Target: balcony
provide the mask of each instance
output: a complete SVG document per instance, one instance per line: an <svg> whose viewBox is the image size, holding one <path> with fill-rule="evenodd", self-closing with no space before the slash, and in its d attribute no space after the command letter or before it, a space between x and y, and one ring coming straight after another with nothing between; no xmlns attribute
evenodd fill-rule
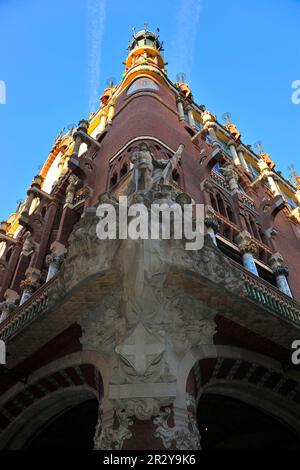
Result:
<svg viewBox="0 0 300 470"><path fill-rule="evenodd" d="M300 305L295 301L264 280L251 273L236 263L232 261L241 271L241 276L247 291L247 295L249 299L277 316L290 322L300 327Z"/></svg>
<svg viewBox="0 0 300 470"><path fill-rule="evenodd" d="M239 272L244 285L246 294L249 301L248 307L251 312L251 305L263 310L263 313L266 317L270 314L288 323L292 326L298 329L300 326L300 307L299 303L284 294L275 287L263 279L254 275L248 271L238 263L227 257L233 265ZM21 332L37 319L41 319L52 304L53 300L53 294L51 291L55 284L59 275L59 272L52 279L42 286L23 304L15 308L9 315L0 325L0 337L4 342L8 341ZM246 308L244 296L241 300Z"/></svg>
<svg viewBox="0 0 300 470"><path fill-rule="evenodd" d="M225 242L227 241L238 253L238 248L235 242L236 236L240 233L242 229L234 223L219 213L215 211L215 216L219 223L219 227L218 234ZM273 253L271 249L266 245L258 239L253 237L252 239L257 248L257 253L256 260L263 264L268 269L269 269L268 265L268 261L270 257L271 257Z"/></svg>

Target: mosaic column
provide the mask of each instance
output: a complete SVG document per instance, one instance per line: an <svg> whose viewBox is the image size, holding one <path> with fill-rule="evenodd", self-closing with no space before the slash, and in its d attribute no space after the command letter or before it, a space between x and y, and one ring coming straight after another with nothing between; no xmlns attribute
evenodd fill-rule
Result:
<svg viewBox="0 0 300 470"><path fill-rule="evenodd" d="M257 251L256 245L255 245L249 232L243 230L236 238L236 242L242 255L243 263L244 267L250 272L258 276L259 276L256 265L254 257Z"/></svg>
<svg viewBox="0 0 300 470"><path fill-rule="evenodd" d="M89 126L89 122L86 120L81 120L79 122L77 130L74 135L75 141L74 149L71 158L78 158L79 156L79 150L82 143L82 137L80 134L80 132L87 133Z"/></svg>
<svg viewBox="0 0 300 470"><path fill-rule="evenodd" d="M194 120L193 110L191 106L190 105L187 109L189 122L190 126L194 129L196 129L195 118Z"/></svg>
<svg viewBox="0 0 300 470"><path fill-rule="evenodd" d="M217 232L219 227L219 223L217 219L215 217L213 208L207 205L206 210L206 216L204 222L207 229L207 232L211 238L211 239L215 246L217 246L217 242L216 235Z"/></svg>
<svg viewBox="0 0 300 470"><path fill-rule="evenodd" d="M274 179L274 174L270 169L268 165L264 159L260 159L258 163L261 175L261 178L266 180L269 184L271 191L274 196L281 196L281 193Z"/></svg>
<svg viewBox="0 0 300 470"><path fill-rule="evenodd" d="M19 295L14 291L10 289L8 289L4 295L5 301L0 304L0 323L5 320L8 316L14 309L16 306L16 302L19 298Z"/></svg>
<svg viewBox="0 0 300 470"><path fill-rule="evenodd" d="M236 146L236 142L232 140L231 139L228 143L228 146L230 150L234 164L237 166L241 166L241 163L239 157L237 153Z"/></svg>
<svg viewBox="0 0 300 470"><path fill-rule="evenodd" d="M179 116L179 120L182 121L184 121L184 110L182 101L179 97L177 100L177 107Z"/></svg>
<svg viewBox="0 0 300 470"><path fill-rule="evenodd" d="M250 173L250 169L249 169L248 165L244 156L244 152L242 146L239 145L236 150L237 150L238 156L241 163L244 169L247 173Z"/></svg>
<svg viewBox="0 0 300 470"><path fill-rule="evenodd" d="M283 264L284 262L283 258L280 253L274 253L270 259L269 263L272 269L275 276L277 286L279 290L290 297L292 297L292 294L287 280L288 272L288 268Z"/></svg>
<svg viewBox="0 0 300 470"><path fill-rule="evenodd" d="M28 300L32 295L40 286L40 272L38 269L32 268L29 267L26 271L25 276L27 277L21 283L21 290L23 291L22 296L20 302L20 306Z"/></svg>
<svg viewBox="0 0 300 470"><path fill-rule="evenodd" d="M66 246L61 243L57 241L56 241L54 242L53 242L50 248L51 252L46 258L46 263L49 267L47 276L46 281L47 282L59 271L64 259L64 257L67 251Z"/></svg>

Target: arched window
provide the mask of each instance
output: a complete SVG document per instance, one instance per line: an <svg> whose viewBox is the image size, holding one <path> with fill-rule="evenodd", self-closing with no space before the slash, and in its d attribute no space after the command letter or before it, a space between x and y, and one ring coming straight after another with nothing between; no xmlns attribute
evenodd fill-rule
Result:
<svg viewBox="0 0 300 470"><path fill-rule="evenodd" d="M225 217L227 217L227 215L223 199L219 193L218 192L216 199L218 210L219 213Z"/></svg>
<svg viewBox="0 0 300 470"><path fill-rule="evenodd" d="M110 187L114 186L117 182L118 178L117 173L115 172L112 177L110 181Z"/></svg>
<svg viewBox="0 0 300 470"><path fill-rule="evenodd" d="M13 249L14 248L11 248L7 251L5 259L8 264L9 262L10 261Z"/></svg>
<svg viewBox="0 0 300 470"><path fill-rule="evenodd" d="M228 205L226 205L226 210L228 219L232 222L235 223L235 218L232 210L230 206Z"/></svg>
<svg viewBox="0 0 300 470"><path fill-rule="evenodd" d="M159 89L158 85L152 80L146 77L142 77L137 79L128 87L127 93L128 95L140 90L149 89L153 90L158 91Z"/></svg>
<svg viewBox="0 0 300 470"><path fill-rule="evenodd" d="M122 177L126 175L128 171L128 165L125 163L124 163L120 171L120 177Z"/></svg>
<svg viewBox="0 0 300 470"><path fill-rule="evenodd" d="M246 230L255 238L265 244L267 244L267 240L263 230L261 226L257 223L254 217L256 217L247 211L243 217L246 226Z"/></svg>
<svg viewBox="0 0 300 470"><path fill-rule="evenodd" d="M45 206L42 208L41 215L43 218L44 218L46 214L47 210L47 206Z"/></svg>
<svg viewBox="0 0 300 470"><path fill-rule="evenodd" d="M217 173L223 176L223 174L221 170L221 166L219 162L217 162L214 166L212 170Z"/></svg>

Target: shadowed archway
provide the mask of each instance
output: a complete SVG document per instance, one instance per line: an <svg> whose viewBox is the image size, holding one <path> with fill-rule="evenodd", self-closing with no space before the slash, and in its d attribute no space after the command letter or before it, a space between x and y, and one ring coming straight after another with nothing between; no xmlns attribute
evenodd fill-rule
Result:
<svg viewBox="0 0 300 470"><path fill-rule="evenodd" d="M200 433L202 437L201 443L203 450L237 450L241 449L250 450L300 450L300 440L289 428L273 417L254 407L239 400L223 395L204 393L201 397L198 406L198 422Z"/></svg>
<svg viewBox="0 0 300 470"><path fill-rule="evenodd" d="M61 413L49 420L37 434L31 437L31 439L24 445L23 450L30 450L47 451L52 450L59 451L70 450L75 451L92 450L94 445L93 440L97 423L98 407L98 399L90 399L74 407L66 412Z"/></svg>

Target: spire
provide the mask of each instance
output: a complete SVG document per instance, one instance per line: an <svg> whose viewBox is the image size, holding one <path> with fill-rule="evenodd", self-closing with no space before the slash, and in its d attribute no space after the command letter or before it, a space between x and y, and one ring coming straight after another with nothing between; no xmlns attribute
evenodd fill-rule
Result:
<svg viewBox="0 0 300 470"><path fill-rule="evenodd" d="M129 52L125 63L126 67L124 75L130 70L135 67L139 67L140 70L152 69L156 71L159 70L166 74L164 59L161 54L163 50L163 42L160 41L159 36L159 29L154 33L148 30L148 23L144 23L144 29L138 32L133 27L133 32L132 39L129 43L128 50Z"/></svg>
<svg viewBox="0 0 300 470"><path fill-rule="evenodd" d="M300 177L297 173L294 166L292 164L289 168L291 175L294 187L298 190L300 189Z"/></svg>
<svg viewBox="0 0 300 470"><path fill-rule="evenodd" d="M161 52L163 51L163 42L160 42L159 37L159 28L157 28L156 33L154 33L148 30L148 24L146 21L144 24L144 29L138 32L133 27L133 39L129 43L128 50L132 52L135 48L139 48L147 46L151 47Z"/></svg>

